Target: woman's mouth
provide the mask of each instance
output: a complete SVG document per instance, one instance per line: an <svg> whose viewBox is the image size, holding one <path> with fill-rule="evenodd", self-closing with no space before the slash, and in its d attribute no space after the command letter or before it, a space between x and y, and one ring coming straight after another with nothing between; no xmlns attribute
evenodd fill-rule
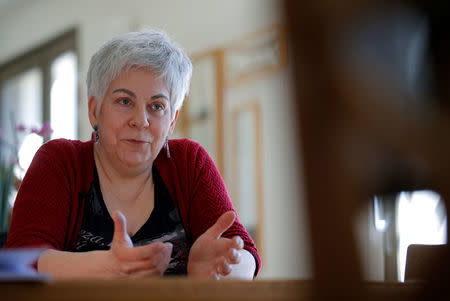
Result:
<svg viewBox="0 0 450 301"><path fill-rule="evenodd" d="M140 145L144 145L142 144L150 143L144 140L132 139L125 139L125 141L131 144Z"/></svg>

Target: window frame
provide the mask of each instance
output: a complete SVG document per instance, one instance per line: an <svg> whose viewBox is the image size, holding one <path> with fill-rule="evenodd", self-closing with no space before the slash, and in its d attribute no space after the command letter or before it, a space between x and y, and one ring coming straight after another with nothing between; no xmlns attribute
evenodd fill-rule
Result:
<svg viewBox="0 0 450 301"><path fill-rule="evenodd" d="M43 122L47 122L51 121L50 110L51 105L50 100L51 78L51 64L58 56L67 51L73 51L78 58L79 54L76 41L77 39L77 30L73 28L44 43L0 65L0 90L2 89L5 82L17 75L36 67L42 70L43 81L42 94L43 114L42 118ZM0 92L0 103L2 103L2 96ZM79 71L79 66L76 67Z"/></svg>

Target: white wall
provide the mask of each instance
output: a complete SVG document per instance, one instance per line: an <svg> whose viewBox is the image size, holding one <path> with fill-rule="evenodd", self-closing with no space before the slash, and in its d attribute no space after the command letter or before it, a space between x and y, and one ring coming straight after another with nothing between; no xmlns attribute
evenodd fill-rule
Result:
<svg viewBox="0 0 450 301"><path fill-rule="evenodd" d="M281 20L278 0L197 0L193 1L177 0L157 0L147 1L131 0L123 1L101 0L79 0L75 1L53 0L16 0L7 4L0 12L0 64L44 42L73 27L78 29L77 41L79 50L80 82L79 108L80 124L80 139L90 138L91 129L87 117L87 104L84 81L90 57L103 42L114 35L146 26L165 29L190 55L224 45L235 39ZM292 140L293 130L296 126L296 119L287 100L291 95L287 69L253 82L244 88L237 88L227 91L226 100L231 104L241 101L259 100L262 111L264 208L265 230L264 260L261 278L306 278L311 277L309 262L309 245L306 234L306 225L302 200L302 186L298 185L301 173L297 170L300 154Z"/></svg>
<svg viewBox="0 0 450 301"><path fill-rule="evenodd" d="M225 96L226 110L231 111L242 104L257 102L261 109L262 151L263 201L264 206L263 223L265 236L263 253L264 261L262 276L272 278L311 278L311 261L307 223L303 201L303 187L299 183L301 179L300 162L301 153L293 139L296 135L299 122L292 112L296 110L291 102L287 100L293 97L293 90L290 84L290 73L286 68L255 80L247 84L228 89ZM234 158L228 157L228 162Z"/></svg>
<svg viewBox="0 0 450 301"><path fill-rule="evenodd" d="M280 19L277 1L261 0L245 0L218 1L200 0L193 1L175 0L154 0L150 1L136 0L120 1L98 0L79 0L75 1L57 0L15 0L6 5L0 12L0 63L28 50L45 41L49 40L68 29L76 26L79 30L78 41L80 60L80 83L81 88L79 116L87 116L87 104L84 81L90 57L104 41L119 33L135 30L144 27L154 27L166 30L176 41L182 45L188 53L194 53L219 46L246 32L252 32L268 24L272 24ZM91 128L88 122L80 122L80 137L85 139L90 137Z"/></svg>

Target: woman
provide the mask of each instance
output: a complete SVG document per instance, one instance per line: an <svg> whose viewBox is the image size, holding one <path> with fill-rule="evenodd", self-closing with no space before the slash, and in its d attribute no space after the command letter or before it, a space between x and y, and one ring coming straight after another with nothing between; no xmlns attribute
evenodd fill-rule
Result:
<svg viewBox="0 0 450 301"><path fill-rule="evenodd" d="M101 47L91 60L87 78L90 123L94 129L95 140L85 142L60 139L47 142L38 151L21 185L15 204L6 247L42 247L46 249L39 258L37 265L38 271L51 274L56 278L91 277L146 277L167 274L186 274L190 276L213 278L229 277L252 279L259 270L260 260L253 242L237 219L222 179L213 162L201 146L187 139L168 140L174 129L182 103L188 91L193 66L186 54L163 33L151 30L144 30L118 36Z"/></svg>

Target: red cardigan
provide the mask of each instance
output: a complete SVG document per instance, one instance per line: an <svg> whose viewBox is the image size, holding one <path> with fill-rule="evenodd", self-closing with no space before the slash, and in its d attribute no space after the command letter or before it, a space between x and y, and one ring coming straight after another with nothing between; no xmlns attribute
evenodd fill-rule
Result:
<svg viewBox="0 0 450 301"><path fill-rule="evenodd" d="M36 154L21 184L14 206L10 228L5 248L41 246L61 250L72 251L75 245L82 221L85 196L93 181L94 171L93 141L84 142L71 140L57 139L45 143ZM178 206L189 239L193 242L212 225L222 213L234 209L221 176L212 160L207 153L199 144L187 139L171 139L169 143L171 157L167 158L165 151L161 151L154 162L171 196ZM238 235L244 240L244 248L254 256L257 268L254 275L259 272L261 262L253 241L239 221L238 220L222 235L229 238Z"/></svg>

